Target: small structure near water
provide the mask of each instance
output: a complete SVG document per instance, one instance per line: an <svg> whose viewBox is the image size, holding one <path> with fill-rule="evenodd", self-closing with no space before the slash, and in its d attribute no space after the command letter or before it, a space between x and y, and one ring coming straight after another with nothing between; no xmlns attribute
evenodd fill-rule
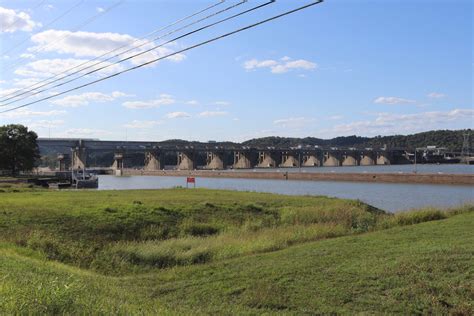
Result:
<svg viewBox="0 0 474 316"><path fill-rule="evenodd" d="M79 169L79 170L74 171L72 172L71 181L71 185L72 187L77 189L90 188L98 188L98 176L94 173Z"/></svg>

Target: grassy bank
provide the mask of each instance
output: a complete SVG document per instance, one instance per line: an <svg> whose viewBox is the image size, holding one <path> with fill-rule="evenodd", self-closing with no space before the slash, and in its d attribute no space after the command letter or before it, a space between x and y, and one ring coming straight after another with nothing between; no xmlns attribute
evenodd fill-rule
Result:
<svg viewBox="0 0 474 316"><path fill-rule="evenodd" d="M472 206L445 211L431 209L403 214L391 215L360 202L322 197L302 197L223 191L174 189L170 190L57 192L41 191L0 193L0 310L30 312L153 313L180 312L225 313L234 312L251 313L272 312L321 313L358 311L414 313L445 312L468 313L472 308L469 301L474 297L472 259L474 253L474 210Z"/></svg>
<svg viewBox="0 0 474 316"><path fill-rule="evenodd" d="M208 262L251 254L279 250L298 243L367 231L373 229L380 218L384 216L383 212L360 202L321 197L290 197L267 194L230 192L225 191L172 189L152 191L71 191L52 192L44 191L3 193L0 202L0 235L3 241L33 250L43 257L109 274L143 272L151 269Z"/></svg>

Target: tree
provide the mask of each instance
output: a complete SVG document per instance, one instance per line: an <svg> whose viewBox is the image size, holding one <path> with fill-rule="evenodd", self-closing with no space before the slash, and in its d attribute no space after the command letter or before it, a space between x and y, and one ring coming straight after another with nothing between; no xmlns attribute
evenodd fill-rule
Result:
<svg viewBox="0 0 474 316"><path fill-rule="evenodd" d="M40 157L37 141L37 134L32 131L28 131L28 128L22 125L10 124L12 125L0 126L0 169L9 170L14 175L21 171L30 171L35 167L36 163Z"/></svg>

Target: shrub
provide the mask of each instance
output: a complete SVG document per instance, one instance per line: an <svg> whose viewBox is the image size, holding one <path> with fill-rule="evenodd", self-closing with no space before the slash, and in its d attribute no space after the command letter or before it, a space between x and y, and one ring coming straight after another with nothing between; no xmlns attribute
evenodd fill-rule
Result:
<svg viewBox="0 0 474 316"><path fill-rule="evenodd" d="M353 231L359 233L363 232L367 232L371 230L375 227L377 218L373 214L367 213L365 214L360 214L354 215L352 221L352 225L351 227Z"/></svg>
<svg viewBox="0 0 474 316"><path fill-rule="evenodd" d="M204 206L210 208L215 208L216 207L213 203L207 202L206 203L205 201Z"/></svg>
<svg viewBox="0 0 474 316"><path fill-rule="evenodd" d="M416 224L424 222L443 219L447 218L447 214L439 210L431 210L423 210L414 212L402 213L398 213L395 217L397 224L402 226Z"/></svg>
<svg viewBox="0 0 474 316"><path fill-rule="evenodd" d="M197 236L207 236L216 234L219 232L219 228L209 224L195 223L193 224L188 224L184 225L183 230L186 235Z"/></svg>
<svg viewBox="0 0 474 316"><path fill-rule="evenodd" d="M249 203L243 206L243 208L248 212L257 213L261 213L263 211L263 207L260 206L252 203Z"/></svg>
<svg viewBox="0 0 474 316"><path fill-rule="evenodd" d="M354 206L343 205L339 207L327 207L323 206L313 206L297 208L285 207L280 210L281 222L287 225L306 225L319 223L322 224L336 224L345 226L348 229L352 229L358 232L364 232L370 230L375 226L376 220L378 215L375 213L371 213Z"/></svg>
<svg viewBox="0 0 474 316"><path fill-rule="evenodd" d="M206 237L191 236L160 241L155 241L116 243L109 251L110 255L116 257L116 261L125 260L133 264L146 265L158 267L166 267L178 265L187 265L206 262L251 254L273 251L285 248L293 244L340 236L347 234L347 230L339 225L326 225L315 224L311 225L300 225L281 227L267 228L254 232L247 232L243 231L227 233Z"/></svg>
<svg viewBox="0 0 474 316"><path fill-rule="evenodd" d="M109 213L117 213L118 211L117 209L109 207L105 207L103 211Z"/></svg>
<svg viewBox="0 0 474 316"><path fill-rule="evenodd" d="M50 234L44 233L40 231L33 231L28 237L25 244L30 248L42 252L48 259L61 261L66 262L71 262L71 257L63 242L54 236Z"/></svg>
<svg viewBox="0 0 474 316"><path fill-rule="evenodd" d="M396 226L403 226L416 224L435 220L439 220L447 218L450 213L434 209L422 209L408 212L393 214L395 215L381 217L376 225L380 229L385 229L390 228Z"/></svg>
<svg viewBox="0 0 474 316"><path fill-rule="evenodd" d="M152 241L136 243L132 242L116 245L110 250L110 254L137 265L147 265L162 268L179 265L189 265L193 264L204 263L210 260L211 254L201 242L199 237L192 237L188 238L172 239L165 241Z"/></svg>
<svg viewBox="0 0 474 316"><path fill-rule="evenodd" d="M143 240L162 240L175 237L177 236L177 229L173 229L168 226L160 224L156 224L158 225L150 225L145 227L140 230L140 239Z"/></svg>

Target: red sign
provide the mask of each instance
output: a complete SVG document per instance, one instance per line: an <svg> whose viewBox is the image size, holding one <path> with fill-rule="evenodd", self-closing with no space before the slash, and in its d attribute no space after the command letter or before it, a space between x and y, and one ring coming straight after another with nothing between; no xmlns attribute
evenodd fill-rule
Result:
<svg viewBox="0 0 474 316"><path fill-rule="evenodd" d="M187 183L195 183L195 177L187 177Z"/></svg>

